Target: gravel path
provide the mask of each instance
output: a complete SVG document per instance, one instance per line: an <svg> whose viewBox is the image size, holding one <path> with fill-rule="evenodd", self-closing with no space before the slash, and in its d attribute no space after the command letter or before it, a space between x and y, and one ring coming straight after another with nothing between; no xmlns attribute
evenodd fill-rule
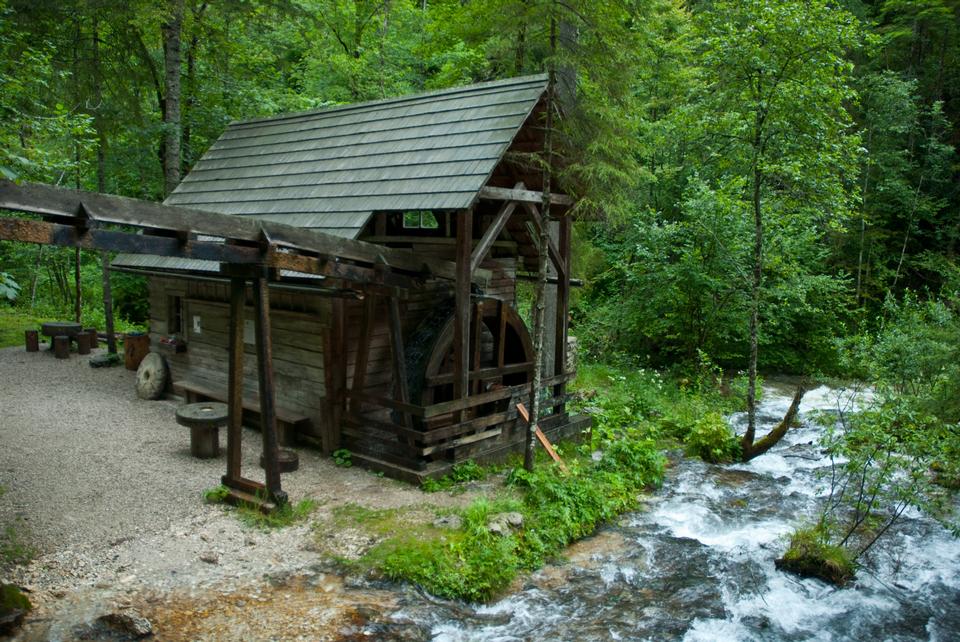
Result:
<svg viewBox="0 0 960 642"><path fill-rule="evenodd" d="M30 590L36 608L21 635L22 639L71 639L71 628L138 596L197 595L240 590L264 578L318 571L317 530L323 531L333 508L352 501L374 509L428 505L463 505L472 495L426 494L416 488L355 468L341 469L315 451L299 448L300 470L283 476L283 485L293 501L311 496L320 505L307 524L267 532L248 527L220 507L203 504L201 491L217 484L225 468L225 459L198 460L189 456L189 430L175 423L176 400L144 401L135 396L135 373L121 368L90 369L88 357L74 354L67 360L57 360L49 352L27 353L21 348L0 349L0 485L6 490L0 500L0 530L13 522L39 554L30 564L13 569L7 578ZM260 432L244 429L244 476L263 480L258 464ZM332 539L350 549L349 534L321 532L322 540Z"/></svg>

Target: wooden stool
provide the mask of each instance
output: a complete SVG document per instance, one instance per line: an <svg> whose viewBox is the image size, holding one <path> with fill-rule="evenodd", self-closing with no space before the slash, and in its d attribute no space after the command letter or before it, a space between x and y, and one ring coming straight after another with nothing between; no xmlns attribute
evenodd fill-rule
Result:
<svg viewBox="0 0 960 642"><path fill-rule="evenodd" d="M27 352L37 352L39 349L39 334L37 330L25 330L25 346Z"/></svg>
<svg viewBox="0 0 960 642"><path fill-rule="evenodd" d="M57 335L52 338L55 357L59 359L65 359L69 358L70 350L70 337L66 335Z"/></svg>
<svg viewBox="0 0 960 642"><path fill-rule="evenodd" d="M227 423L228 415L228 408L226 404L217 402L201 402L182 406L176 410L176 423L190 428L190 447L191 455L198 458L213 458L219 456L219 428Z"/></svg>
<svg viewBox="0 0 960 642"><path fill-rule="evenodd" d="M98 337L96 328L86 328L85 331L89 334L90 338L90 346L91 350L98 348Z"/></svg>
<svg viewBox="0 0 960 642"><path fill-rule="evenodd" d="M76 335L76 339L78 348L78 354L83 355L90 354L90 335L86 331L82 331Z"/></svg>

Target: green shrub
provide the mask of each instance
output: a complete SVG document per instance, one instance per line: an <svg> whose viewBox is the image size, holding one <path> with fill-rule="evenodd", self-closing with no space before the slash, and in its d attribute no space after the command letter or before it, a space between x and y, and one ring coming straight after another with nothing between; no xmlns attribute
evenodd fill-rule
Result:
<svg viewBox="0 0 960 642"><path fill-rule="evenodd" d="M348 468L352 466L352 452L346 449L340 449L333 451L332 455L335 465L341 467Z"/></svg>
<svg viewBox="0 0 960 642"><path fill-rule="evenodd" d="M697 420L693 425L685 440L685 451L687 455L699 457L705 461L713 463L725 463L737 459L740 453L740 445L734 432L719 412L709 412Z"/></svg>
<svg viewBox="0 0 960 642"><path fill-rule="evenodd" d="M202 495L206 503L222 503L229 496L230 490L227 486L220 484L218 486L204 490Z"/></svg>
<svg viewBox="0 0 960 642"><path fill-rule="evenodd" d="M425 479L421 487L425 492L436 492L444 490L448 490L461 483L471 481L477 481L485 479L496 467L490 466L481 466L472 460L468 460L455 464L451 468L450 473L436 479Z"/></svg>

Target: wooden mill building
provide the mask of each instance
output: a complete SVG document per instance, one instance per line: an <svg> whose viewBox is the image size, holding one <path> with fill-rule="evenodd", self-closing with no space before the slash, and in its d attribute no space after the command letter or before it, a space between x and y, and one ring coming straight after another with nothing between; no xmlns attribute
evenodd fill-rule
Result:
<svg viewBox="0 0 960 642"><path fill-rule="evenodd" d="M415 480L442 473L458 460L494 458L523 447L525 427L515 405L529 402L534 367L531 333L517 309L517 282L536 273L541 226L554 226L554 237L546 248L555 278L556 318L551 331L551 370L544 373L544 431L555 439L589 427L589 419L569 416L566 409L566 360L570 251L570 198L552 193L549 221L542 214L541 172L531 158L542 149L546 76L531 76L406 97L233 123L166 200L168 205L312 229L338 239L319 271L274 270L270 275L270 318L277 416L282 442L306 441L328 452L345 447L362 463L397 477ZM190 399L227 399L230 282L220 263L180 257L127 254L116 258L112 268L148 276L151 345L169 361L174 391ZM243 409L253 417L260 411L253 321L247 321ZM374 274L373 278L351 278L360 272Z"/></svg>

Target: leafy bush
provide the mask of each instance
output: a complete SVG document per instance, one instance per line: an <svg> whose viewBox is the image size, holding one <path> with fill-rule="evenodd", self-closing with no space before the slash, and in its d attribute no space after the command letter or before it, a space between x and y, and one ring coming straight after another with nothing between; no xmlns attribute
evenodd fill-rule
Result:
<svg viewBox="0 0 960 642"><path fill-rule="evenodd" d="M713 463L720 463L729 462L737 459L740 452L740 444L732 429L719 412L710 412L696 421L686 437L685 444L685 450L688 455L697 456L705 461Z"/></svg>
<svg viewBox="0 0 960 642"><path fill-rule="evenodd" d="M472 460L468 460L453 465L449 474L436 479L425 479L421 487L425 492L435 492L443 490L448 490L461 483L471 481L477 481L485 479L494 468L481 466Z"/></svg>
<svg viewBox="0 0 960 642"><path fill-rule="evenodd" d="M341 467L348 468L352 466L352 453L347 449L337 449L331 455L336 466Z"/></svg>
<svg viewBox="0 0 960 642"><path fill-rule="evenodd" d="M9 274L5 272L0 272L0 300L5 300L11 303L16 300L20 292L20 286L14 278Z"/></svg>

